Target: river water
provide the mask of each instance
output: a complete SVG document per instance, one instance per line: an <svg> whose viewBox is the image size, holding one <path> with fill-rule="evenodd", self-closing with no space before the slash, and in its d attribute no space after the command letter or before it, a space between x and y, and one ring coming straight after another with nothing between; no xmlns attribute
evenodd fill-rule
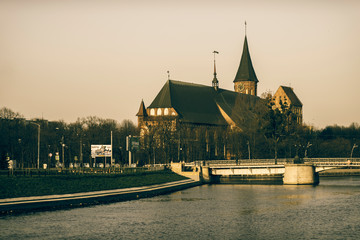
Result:
<svg viewBox="0 0 360 240"><path fill-rule="evenodd" d="M321 178L319 186L253 185L232 185L224 184L199 186L170 194L144 199L73 209L31 213L14 216L0 216L0 239L360 239L360 177L338 177L336 178Z"/></svg>

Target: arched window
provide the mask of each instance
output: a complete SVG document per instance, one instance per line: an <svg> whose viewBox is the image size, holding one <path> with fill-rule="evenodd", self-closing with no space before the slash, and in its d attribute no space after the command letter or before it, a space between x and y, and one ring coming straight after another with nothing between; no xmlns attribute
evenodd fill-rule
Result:
<svg viewBox="0 0 360 240"><path fill-rule="evenodd" d="M164 115L168 115L169 113L169 112L168 108L165 108L164 111Z"/></svg>
<svg viewBox="0 0 360 240"><path fill-rule="evenodd" d="M249 90L247 88L246 90L246 94L249 94Z"/></svg>
<svg viewBox="0 0 360 240"><path fill-rule="evenodd" d="M162 115L162 112L160 107L157 111L157 115Z"/></svg>
<svg viewBox="0 0 360 240"><path fill-rule="evenodd" d="M150 115L154 116L155 114L155 110L153 109L150 110Z"/></svg>

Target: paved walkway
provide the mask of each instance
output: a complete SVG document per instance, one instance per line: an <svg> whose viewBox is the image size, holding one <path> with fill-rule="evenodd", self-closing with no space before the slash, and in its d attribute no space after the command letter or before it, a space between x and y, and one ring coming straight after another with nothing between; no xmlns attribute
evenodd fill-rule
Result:
<svg viewBox="0 0 360 240"><path fill-rule="evenodd" d="M34 211L73 207L120 201L129 200L153 196L172 192L196 186L201 185L200 181L195 181L191 179L184 180L155 185L139 187L120 189L99 191L79 193L70 194L54 195L27 197L14 198L0 199L0 214L6 214L14 212Z"/></svg>

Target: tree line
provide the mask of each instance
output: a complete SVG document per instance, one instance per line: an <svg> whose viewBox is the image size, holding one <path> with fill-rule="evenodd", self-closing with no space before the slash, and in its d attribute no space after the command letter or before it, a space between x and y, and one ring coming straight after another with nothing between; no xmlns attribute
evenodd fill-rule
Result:
<svg viewBox="0 0 360 240"><path fill-rule="evenodd" d="M275 163L277 158L282 158L293 159L295 156L313 158L360 157L360 149L356 147L360 144L360 126L355 122L348 127L336 126L329 126L322 129L317 129L297 122L297 116L289 106L280 102L281 108L274 108L271 99L264 99L267 106L267 111L262 111L258 113L256 118L251 120L241 129L237 128L188 124L189 125L179 125L174 128L174 123L170 121L157 125L148 126L148 131L143 140L142 145L145 150L148 163L150 163L158 158L162 159L166 162L173 161L189 161L219 159L235 159L239 160L258 159L273 159Z"/></svg>
<svg viewBox="0 0 360 240"><path fill-rule="evenodd" d="M357 147L360 143L360 124L354 123L347 127L341 126L328 126L322 129L316 129L309 126L296 123L296 117L289 107L285 105L280 109L273 109L269 100L268 110L261 114L243 129L187 124L178 125L175 130L171 121L149 127L149 131L140 141L140 149L133 152L133 161L140 165L166 163L173 161L189 161L215 159L270 159L299 157L319 158L324 157L355 157L360 157L360 151ZM117 164L124 165L128 164L128 153L126 149L126 135L138 136L141 132L131 120L125 120L120 123L111 119L104 119L93 116L78 119L75 123L66 123L62 121L49 121L41 119L26 120L21 114L4 107L0 111L0 168L7 168L7 159L16 160L18 166L22 168L33 168L37 166L38 143L38 129L40 125L40 167L44 164L54 168L56 162L55 157L58 153L61 162L64 155L65 167L74 162L93 163L90 146L94 144L111 144L111 131L113 138L113 157Z"/></svg>
<svg viewBox="0 0 360 240"><path fill-rule="evenodd" d="M91 144L103 144L110 145L111 141L111 131L113 136L113 157L118 164L125 164L127 159L126 146L126 136L131 135L139 135L136 126L129 120L125 120L120 123L111 119L102 119L94 116L90 116L85 118L79 118L75 123L66 123L63 121L49 121L42 119L34 119L28 122L20 113L16 113L6 107L0 110L0 132L1 136L0 141L1 167L5 169L7 164L6 159L16 160L17 164L20 168L33 168L37 167L38 142L38 128L40 125L40 166L46 164L51 167L54 167L56 163L56 155L58 155L61 163L63 156L66 167L71 163L81 162L92 164L94 160L91 157ZM103 159L98 159L99 163Z"/></svg>

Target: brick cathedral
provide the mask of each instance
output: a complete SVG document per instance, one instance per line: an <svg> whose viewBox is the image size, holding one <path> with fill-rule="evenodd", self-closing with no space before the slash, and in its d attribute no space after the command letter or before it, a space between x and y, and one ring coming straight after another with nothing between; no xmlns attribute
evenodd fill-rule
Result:
<svg viewBox="0 0 360 240"><path fill-rule="evenodd" d="M203 126L218 128L236 128L240 130L246 129L257 116L260 111L265 111L266 107L265 101L258 96L257 88L259 81L256 75L251 59L246 34L245 36L242 55L239 66L236 74L233 80L234 86L234 91L220 88L214 60L214 76L210 86L173 80L168 80L148 107L147 108L142 100L137 116L138 118L138 126L142 136L148 132L152 127L161 125L166 123L173 131L185 125L196 131L196 128ZM284 103L296 114L298 123L302 124L302 104L291 87L280 86L274 95L272 99L275 108L280 108L280 102Z"/></svg>

